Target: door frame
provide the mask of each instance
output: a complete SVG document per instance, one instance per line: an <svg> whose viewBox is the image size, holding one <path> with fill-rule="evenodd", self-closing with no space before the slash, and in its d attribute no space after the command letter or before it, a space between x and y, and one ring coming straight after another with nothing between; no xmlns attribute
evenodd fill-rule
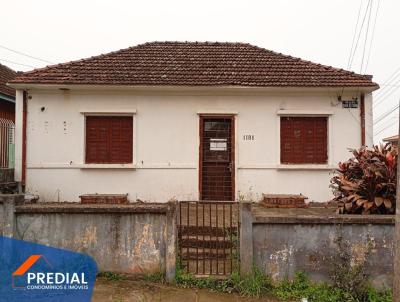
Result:
<svg viewBox="0 0 400 302"><path fill-rule="evenodd" d="M203 124L204 119L231 119L231 133L230 137L231 141L231 157L232 169L231 173L232 183L232 191L231 195L233 200L231 201L235 201L236 193L235 195L236 179L236 168L235 164L236 162L235 153L236 147L235 149L236 144L235 139L235 114L200 114L199 117L199 162L198 169L199 171L198 176L198 180L199 200L202 200L202 183L203 149Z"/></svg>

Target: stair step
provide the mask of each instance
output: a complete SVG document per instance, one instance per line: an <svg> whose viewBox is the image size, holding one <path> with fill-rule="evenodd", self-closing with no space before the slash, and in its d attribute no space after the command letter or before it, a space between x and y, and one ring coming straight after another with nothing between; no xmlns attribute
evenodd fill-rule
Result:
<svg viewBox="0 0 400 302"><path fill-rule="evenodd" d="M212 226L214 227L206 226L187 226L181 225L178 229L179 234L183 236L184 235L203 235L222 236L226 236L228 237L237 235L237 227L218 227Z"/></svg>

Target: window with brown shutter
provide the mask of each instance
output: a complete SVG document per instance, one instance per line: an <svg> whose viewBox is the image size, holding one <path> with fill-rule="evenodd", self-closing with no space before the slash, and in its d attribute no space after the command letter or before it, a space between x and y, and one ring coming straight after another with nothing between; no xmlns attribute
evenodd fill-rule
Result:
<svg viewBox="0 0 400 302"><path fill-rule="evenodd" d="M133 163L133 120L132 116L86 116L86 163L108 163L112 164Z"/></svg>
<svg viewBox="0 0 400 302"><path fill-rule="evenodd" d="M328 159L327 148L327 117L281 117L281 127L280 131L281 147L281 164L326 164Z"/></svg>

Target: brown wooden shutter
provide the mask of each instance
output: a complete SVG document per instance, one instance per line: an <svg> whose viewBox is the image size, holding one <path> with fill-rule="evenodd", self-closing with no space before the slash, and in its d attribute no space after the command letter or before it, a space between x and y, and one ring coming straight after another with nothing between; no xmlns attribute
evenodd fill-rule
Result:
<svg viewBox="0 0 400 302"><path fill-rule="evenodd" d="M132 163L133 139L132 141L133 131L133 122L132 117L116 116L86 116L86 163Z"/></svg>
<svg viewBox="0 0 400 302"><path fill-rule="evenodd" d="M323 164L327 163L327 117L281 117L281 163L288 164Z"/></svg>

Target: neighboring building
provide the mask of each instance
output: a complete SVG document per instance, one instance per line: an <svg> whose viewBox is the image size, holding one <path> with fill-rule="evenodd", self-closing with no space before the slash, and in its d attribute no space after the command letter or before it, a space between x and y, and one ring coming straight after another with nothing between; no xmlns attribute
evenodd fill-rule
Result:
<svg viewBox="0 0 400 302"><path fill-rule="evenodd" d="M17 73L11 69L4 65L0 64L0 118L1 118L13 121L15 120L15 89L10 87L6 86L6 83L12 80L16 77Z"/></svg>
<svg viewBox="0 0 400 302"><path fill-rule="evenodd" d="M394 144L396 144L397 146L398 142L398 137L399 139L398 135L394 135L394 136L384 138L383 141L384 142Z"/></svg>
<svg viewBox="0 0 400 302"><path fill-rule="evenodd" d="M326 201L332 197L329 185L330 173L337 163L350 157L349 149L372 144L372 92L378 88L372 77L310 62L243 43L153 42L90 58L56 65L24 73L11 82L17 90L16 179L26 182L26 191L39 195L42 201L77 201L82 193L128 193L131 201L138 200L164 202L174 198L180 200L216 200L259 199L262 193L303 194L316 201Z"/></svg>
<svg viewBox="0 0 400 302"><path fill-rule="evenodd" d="M12 80L17 76L17 72L14 71L6 66L0 64L0 168L14 168L14 133L15 111L15 89L7 86L6 83Z"/></svg>

